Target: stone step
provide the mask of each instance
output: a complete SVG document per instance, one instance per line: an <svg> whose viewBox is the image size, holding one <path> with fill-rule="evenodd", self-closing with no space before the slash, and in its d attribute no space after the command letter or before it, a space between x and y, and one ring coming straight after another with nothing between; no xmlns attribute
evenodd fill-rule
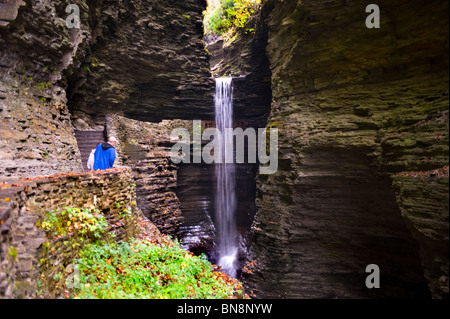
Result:
<svg viewBox="0 0 450 319"><path fill-rule="evenodd" d="M78 145L81 156L82 164L84 170L87 171L87 161L92 150L95 149L98 143L104 141L104 131L80 131L76 130L74 135L77 140Z"/></svg>

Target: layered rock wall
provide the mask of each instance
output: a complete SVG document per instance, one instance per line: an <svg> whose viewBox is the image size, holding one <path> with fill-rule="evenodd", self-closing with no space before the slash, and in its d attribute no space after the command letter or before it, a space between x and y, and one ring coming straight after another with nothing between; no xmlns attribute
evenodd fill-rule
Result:
<svg viewBox="0 0 450 319"><path fill-rule="evenodd" d="M131 167L133 172L133 179L136 186L137 205L148 219L157 226L162 233L174 236L178 236L179 226L184 222L180 206L180 202L176 192L178 185L178 176L177 167L170 158L171 147L174 143L170 139L170 133L172 128L192 126L192 122L180 120L151 123L128 119L114 114L108 122L112 123L108 127L114 127L119 141L120 154L122 163Z"/></svg>
<svg viewBox="0 0 450 319"><path fill-rule="evenodd" d="M119 241L134 235L138 229L132 219L126 219L123 210L128 208L135 212L135 195L132 177L130 169L120 169L115 171L92 174L65 174L44 178L17 181L18 184L2 184L0 190L0 298L36 298L37 282L40 278L41 260L43 256L42 244L49 239L41 229L36 227L36 222L51 210L60 210L66 207L95 208L104 214L110 226L109 231L116 235L115 239ZM72 261L64 254L65 246L55 244L56 249L50 257L52 267L66 266Z"/></svg>
<svg viewBox="0 0 450 319"><path fill-rule="evenodd" d="M35 176L61 172L80 171L79 154L73 134L64 86L61 82L62 72L71 62L76 51L77 41L80 31L69 31L65 26L65 7L70 1L59 1L58 5L44 1L2 1L0 15L0 174L5 178L14 178L22 176ZM74 1L80 5L82 1Z"/></svg>
<svg viewBox="0 0 450 319"><path fill-rule="evenodd" d="M99 6L95 1L89 4L89 14L87 22L91 25L90 48L83 58L78 59L68 73L70 108L75 117L92 119L98 123L102 123L104 114L113 113L138 120L158 122L164 119L193 119L194 115L204 118L213 115L212 100L212 88L214 84L210 74L208 53L204 50L203 36L202 12L206 7L206 1L202 0L179 1L175 0L163 1L152 0L148 1L135 0L131 1L117 0L113 1L101 1Z"/></svg>
<svg viewBox="0 0 450 319"><path fill-rule="evenodd" d="M207 6L204 0L176 1L126 1L118 0L110 1L84 0L51 2L39 0L35 1L2 1L0 16L0 173L9 178L81 171L80 157L72 127L82 130L101 130L105 123L105 113L116 113L149 121L174 118L210 118L213 113L212 93L213 81L210 77L208 53L203 48L202 10ZM69 16L65 8L70 4L76 4L80 10L80 28L68 28L65 21Z"/></svg>
<svg viewBox="0 0 450 319"><path fill-rule="evenodd" d="M397 202L408 227L420 245L420 253L425 276L429 283L430 290L433 292L433 297L438 298L444 298L448 296L449 279L448 278L448 257L449 253L448 236L449 219L448 218L449 207L448 196L449 191L448 166L441 169L427 171L400 173L395 175L393 186L396 191Z"/></svg>
<svg viewBox="0 0 450 319"><path fill-rule="evenodd" d="M381 11L381 29L366 29L366 1L267 1L273 8L267 21L269 30L266 52L270 63L273 97L269 125L280 129L279 171L271 176L258 176L257 213L253 229L253 239L244 279L257 297L323 298L426 297L432 296L436 298L448 297L448 170L442 169L448 162L448 1L378 1ZM382 288L369 290L365 285L365 266L376 263L381 269ZM408 172L419 171L431 172L441 168L439 177L431 175L418 181ZM404 172L401 179L393 177Z"/></svg>

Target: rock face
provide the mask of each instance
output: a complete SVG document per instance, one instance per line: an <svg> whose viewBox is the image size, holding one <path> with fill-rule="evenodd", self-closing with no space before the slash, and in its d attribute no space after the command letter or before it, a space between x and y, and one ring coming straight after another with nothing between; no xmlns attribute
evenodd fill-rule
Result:
<svg viewBox="0 0 450 319"><path fill-rule="evenodd" d="M91 43L89 53L71 68L68 78L70 102L69 106L75 117L88 115L98 122L102 122L105 113L116 113L132 119L158 122L164 119L193 119L194 115L203 118L213 115L212 92L213 82L210 75L208 55L204 48L202 37L203 33L202 12L206 6L206 0L179 1L175 0L163 1L123 1L119 0L106 3L101 6L89 6L89 21L96 21L95 25L90 25L92 31L88 39Z"/></svg>
<svg viewBox="0 0 450 319"><path fill-rule="evenodd" d="M27 4L23 1L19 0L4 0L0 1L0 27L4 27L8 26L10 22L16 19L18 12L19 7L26 5Z"/></svg>
<svg viewBox="0 0 450 319"><path fill-rule="evenodd" d="M280 129L279 171L272 176L259 176L257 180L257 212L253 229L253 240L243 278L256 297L324 298L427 297L448 298L448 171L418 180L408 172L429 171L448 166L448 1L378 1L381 11L381 29L367 29L365 23L365 1L328 2L287 0L282 2L270 1L265 6L273 6L268 19L268 44L266 49L272 75L272 102L269 125ZM367 289L365 285L365 267L376 263L381 269L382 289Z"/></svg>
<svg viewBox="0 0 450 319"><path fill-rule="evenodd" d="M63 269L73 262L73 256L67 254L67 249L62 240L56 240L51 244L53 254L46 254L45 250L41 244L49 240L44 231L36 226L36 222L44 217L44 214L54 210L60 210L65 207L75 207L99 210L104 215L108 222L110 232L116 235L115 240L119 242L137 234L135 196L132 184L132 178L131 169L125 168L112 171L92 174L87 173L73 174L61 174L50 177L31 180L23 180L16 184L2 184L0 190L0 298L9 299L13 298L24 299L37 297L39 279L43 279L41 269L46 266ZM56 291L49 291L45 298L55 298L60 297ZM122 212L127 208L133 213L132 218ZM42 260L46 258L44 265Z"/></svg>
<svg viewBox="0 0 450 319"><path fill-rule="evenodd" d="M429 171L401 173L395 176L393 185L397 195L397 201L408 226L415 238L419 241L421 249L420 251L423 262L423 266L426 278L429 282L429 286L435 298L444 298L448 297L448 257L449 252L448 237L448 229L449 225L448 214L449 209L448 194L449 190L448 186L449 180L448 178L449 170L448 166L443 169Z"/></svg>
<svg viewBox="0 0 450 319"><path fill-rule="evenodd" d="M115 113L150 121L158 121L162 118L210 118L213 114L212 91L213 81L210 77L208 54L203 47L202 11L206 6L205 0L175 1L87 1L83 0L50 2L42 0L34 1L2 0L0 4L0 119L1 123L0 172L7 177L35 176L57 172L81 171L80 157L73 134L72 123L80 130L102 130L105 123L105 113ZM65 8L70 4L77 4L80 10L80 28L69 29L65 23L69 15Z"/></svg>
<svg viewBox="0 0 450 319"><path fill-rule="evenodd" d="M183 217L180 208L180 201L176 194L178 177L176 165L171 161L170 154L171 145L170 136L170 127L186 127L193 122L187 121L164 121L160 123L148 123L129 119L115 115L108 117L108 130L114 127L115 136L119 136L119 144L116 148L119 158L118 163L132 167L133 175L136 191L137 205L151 222L156 225L161 232L173 236L177 236L180 226L183 222Z"/></svg>
<svg viewBox="0 0 450 319"><path fill-rule="evenodd" d="M70 1L60 1L57 6L46 1L1 1L0 23L0 173L5 178L14 178L20 176L34 176L59 172L80 171L79 156L74 137L64 88L60 81L62 77L61 73L70 62L76 49L69 39L76 36L76 32L71 35L65 27L65 23L63 9Z"/></svg>

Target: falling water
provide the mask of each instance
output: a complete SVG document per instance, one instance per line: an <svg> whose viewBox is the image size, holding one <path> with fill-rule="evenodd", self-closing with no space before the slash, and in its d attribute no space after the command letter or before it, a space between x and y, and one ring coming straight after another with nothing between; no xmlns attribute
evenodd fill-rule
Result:
<svg viewBox="0 0 450 319"><path fill-rule="evenodd" d="M235 164L225 164L225 155L232 151L231 146L226 144L225 128L233 128L233 91L232 78L217 78L216 83L215 106L215 114L216 127L222 133L221 150L221 155L222 159L221 163L216 164L215 171L217 181L216 188L216 212L217 228L219 239L219 260L218 264L229 276L236 277L237 268L236 263L238 249L235 220L236 205L236 199Z"/></svg>

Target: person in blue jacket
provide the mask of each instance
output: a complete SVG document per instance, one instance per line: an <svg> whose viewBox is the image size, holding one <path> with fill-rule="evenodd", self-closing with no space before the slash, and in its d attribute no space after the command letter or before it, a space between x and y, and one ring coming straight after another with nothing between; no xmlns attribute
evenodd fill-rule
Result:
<svg viewBox="0 0 450 319"><path fill-rule="evenodd" d="M104 170L113 168L114 162L116 158L116 152L114 147L117 142L116 138L110 137L107 142L98 145L95 151L95 159L93 169L96 170Z"/></svg>

